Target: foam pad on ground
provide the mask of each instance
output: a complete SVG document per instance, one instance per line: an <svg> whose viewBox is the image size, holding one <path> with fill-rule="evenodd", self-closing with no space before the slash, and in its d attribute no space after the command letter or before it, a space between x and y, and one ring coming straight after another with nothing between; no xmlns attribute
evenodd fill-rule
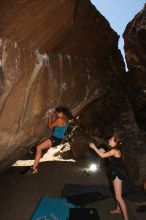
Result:
<svg viewBox="0 0 146 220"><path fill-rule="evenodd" d="M43 197L38 205L38 206L34 212L31 218L29 219L34 220L49 220L54 219L65 220L69 218L69 211L70 210L68 209L78 207L70 203L64 198L45 197Z"/></svg>

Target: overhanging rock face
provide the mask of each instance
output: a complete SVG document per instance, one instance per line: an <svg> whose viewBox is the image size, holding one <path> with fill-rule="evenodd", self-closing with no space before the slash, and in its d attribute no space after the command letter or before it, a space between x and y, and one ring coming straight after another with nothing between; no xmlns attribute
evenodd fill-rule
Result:
<svg viewBox="0 0 146 220"><path fill-rule="evenodd" d="M2 39L1 51L2 53L2 59L1 73L3 77L1 81L1 111L0 130L1 160L10 154L20 146L25 146L29 140L30 141L36 140L42 135L43 135L47 126L47 119L46 114L49 108L61 105L67 106L72 109L78 107L89 99L94 99L100 95L99 89L100 87L100 81L97 76L95 65L96 65L95 60L85 60L77 57L73 58L68 55L54 54L42 55L36 50L21 49L16 47L16 43Z"/></svg>
<svg viewBox="0 0 146 220"><path fill-rule="evenodd" d="M16 151L31 143L35 143L43 136L48 134L46 113L48 109L60 105L68 106L73 111L80 110L87 104L94 100L94 107L83 120L82 124L85 130L91 132L94 130L94 134L105 133L106 135L111 128L121 113L123 104L125 100L123 77L125 72L123 60L118 48L118 36L111 28L107 21L94 7L88 0L71 1L65 0L58 0L46 1L26 0L22 2L6 0L1 5L1 10L3 14L0 19L0 30L1 35L0 46L0 58L1 62L0 79L0 154L1 168L10 163L16 159ZM88 120L90 113L94 117ZM94 123L89 123L94 120Z"/></svg>
<svg viewBox="0 0 146 220"><path fill-rule="evenodd" d="M75 4L73 0L67 1L69 0L42 0L44 1L39 0L35 1L36 0L26 0L22 1L16 0L9 0L3 1L0 2L1 14L0 21L0 29L1 37L10 39L13 41L18 41L16 42L22 46L20 47L29 48L37 48L44 49L45 53L47 48L52 49L61 39L70 27L72 26L73 22L74 10Z"/></svg>

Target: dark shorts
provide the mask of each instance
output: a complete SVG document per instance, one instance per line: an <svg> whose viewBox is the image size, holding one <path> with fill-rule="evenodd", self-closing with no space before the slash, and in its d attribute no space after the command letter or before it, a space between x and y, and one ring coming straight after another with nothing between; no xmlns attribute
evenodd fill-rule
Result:
<svg viewBox="0 0 146 220"><path fill-rule="evenodd" d="M53 136L51 136L50 139L52 143L52 146L55 147L61 144L61 143L63 139L58 138Z"/></svg>
<svg viewBox="0 0 146 220"><path fill-rule="evenodd" d="M117 170L111 170L110 175L113 181L116 177L117 178L121 180L125 180L126 179L126 175L123 170L119 169L115 169Z"/></svg>

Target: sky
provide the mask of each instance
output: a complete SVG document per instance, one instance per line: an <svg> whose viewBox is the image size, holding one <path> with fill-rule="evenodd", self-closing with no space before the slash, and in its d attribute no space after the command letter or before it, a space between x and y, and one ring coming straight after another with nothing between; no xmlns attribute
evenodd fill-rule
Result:
<svg viewBox="0 0 146 220"><path fill-rule="evenodd" d="M119 49L121 50L123 57L124 55L124 49L123 51L124 42L122 36L123 33L127 25L134 17L143 7L146 2L146 0L90 0L95 6L100 13L108 20L112 28L113 29L120 35L119 44Z"/></svg>

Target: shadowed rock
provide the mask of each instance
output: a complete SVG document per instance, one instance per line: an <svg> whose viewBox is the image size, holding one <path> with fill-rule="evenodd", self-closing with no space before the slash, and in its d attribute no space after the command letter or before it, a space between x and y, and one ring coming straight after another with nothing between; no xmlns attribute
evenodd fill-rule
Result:
<svg viewBox="0 0 146 220"><path fill-rule="evenodd" d="M129 164L128 168L133 182L137 182L137 183L142 185L143 189L143 184L146 178L146 149L145 145L146 141L146 110L145 112L146 106L146 3L143 9L139 12L127 26L125 31L123 35L124 36L125 44L124 48L125 48L126 59L129 71L128 70L126 79L127 87L127 91L129 100L131 104L132 109L134 112L134 117L136 123L129 125L129 130L131 130L131 136L126 138L127 146L125 152L125 156L127 164Z"/></svg>

